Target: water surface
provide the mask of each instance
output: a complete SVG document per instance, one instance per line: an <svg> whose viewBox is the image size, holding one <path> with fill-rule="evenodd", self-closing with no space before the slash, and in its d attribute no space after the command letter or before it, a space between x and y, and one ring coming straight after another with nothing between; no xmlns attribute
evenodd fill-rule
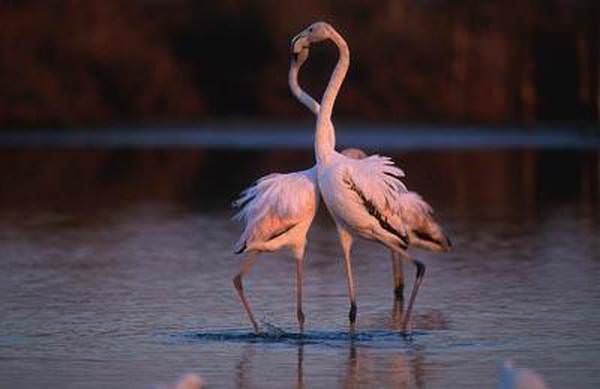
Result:
<svg viewBox="0 0 600 389"><path fill-rule="evenodd" d="M498 378L497 364L507 357L540 371L554 387L595 387L599 386L600 314L600 242L597 219L582 215L575 207L550 208L543 219L507 221L493 217L464 221L451 214L443 216L458 248L444 256L419 254L429 268L416 310L415 334L409 339L398 334L391 291L391 264L385 250L368 242L359 244L354 254L358 286L359 305L358 334L348 335L346 290L340 253L332 226L324 219L313 229L306 272L306 295L307 333L304 339L297 335L294 310L294 260L283 255L264 256L246 283L256 313L263 321L285 331L262 338L254 337L230 283L240 261L229 252L238 231L225 214L196 213L151 203L138 208L77 217L49 213L5 218L0 226L3 257L0 275L0 310L1 384L5 387L25 386L147 387L171 381L182 372L198 372L216 386L281 387L304 383L308 386L391 385L425 387L492 387Z"/></svg>
<svg viewBox="0 0 600 389"><path fill-rule="evenodd" d="M112 205L106 200L95 206L80 206L96 202L94 195L110 200L114 194L107 181L86 181L85 200L73 196L74 207L26 206L5 194L0 219L0 387L116 387L149 388L169 384L186 371L201 374L212 387L366 387L469 388L496 387L499 375L498 366L506 357L540 372L551 387L600 388L600 226L594 180L543 174L556 158L564 163L562 156L536 156L545 163L534 188L524 189L519 174L505 190L516 196L497 196L483 188L464 191L481 176L473 172L455 187L442 180L435 185L454 189L434 193L422 186L455 244L455 251L442 255L414 252L428 266L426 278L417 301L413 335L407 338L398 332L398 313L392 299L391 261L385 249L369 242L359 242L353 254L358 286L358 332L348 333L346 285L340 250L333 225L323 211L312 230L307 256L305 306L307 332L303 338L296 332L293 259L283 254L264 255L246 281L246 286L256 314L267 334L260 337L254 336L230 281L241 263L230 251L239 231L225 208L164 199L140 199ZM417 181L428 182L419 168L420 156L407 156ZM448 171L465 164L457 157L449 157ZM34 180L39 197L53 192ZM262 174L261 167L251 174L242 171L244 177ZM409 285L414 271L406 266ZM129 176L147 177L138 171Z"/></svg>

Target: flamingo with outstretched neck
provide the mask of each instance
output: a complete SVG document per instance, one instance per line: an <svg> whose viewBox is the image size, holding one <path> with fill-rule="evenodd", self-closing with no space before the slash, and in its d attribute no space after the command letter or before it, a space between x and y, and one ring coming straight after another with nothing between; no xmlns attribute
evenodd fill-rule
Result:
<svg viewBox="0 0 600 389"><path fill-rule="evenodd" d="M308 57L309 51L308 45L300 49L297 53L292 52L292 66L290 66L288 77L288 83L293 95L314 114L318 115L320 108L320 104L300 87L298 80L299 71ZM391 249L391 256L393 267L394 293L396 302L403 302L404 279L402 257ZM342 154L349 158L356 159L362 159L368 156L363 150L356 148L348 148L342 151ZM405 197L405 202L409 202L414 196ZM329 121L328 125L333 127L332 121Z"/></svg>
<svg viewBox="0 0 600 389"><path fill-rule="evenodd" d="M401 257L416 265L416 277L401 328L406 331L410 322L410 315L425 272L425 264L406 253L409 245L436 251L448 251L452 244L433 217L433 210L418 194L409 192L401 180L405 173L389 158L377 155L361 159L352 159L335 150L335 130L330 120L335 100L348 70L350 60L348 44L333 27L324 22L318 22L309 26L292 40L292 52L298 54L314 43L332 39L339 51L339 58L322 99L316 123L315 152L317 163L317 182L322 197L336 225L343 250L350 301L349 321L354 329L357 308L355 286L352 268L351 249L355 235L379 242Z"/></svg>

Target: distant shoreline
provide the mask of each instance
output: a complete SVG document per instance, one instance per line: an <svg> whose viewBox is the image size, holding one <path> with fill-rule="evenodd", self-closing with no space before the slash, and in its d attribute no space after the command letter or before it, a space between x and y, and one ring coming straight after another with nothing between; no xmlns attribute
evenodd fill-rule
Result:
<svg viewBox="0 0 600 389"><path fill-rule="evenodd" d="M248 150L283 149L307 150L313 148L313 135L309 128L311 124L301 125L210 125L198 127L152 128L127 129L121 128L77 130L6 130L0 134L0 149L34 149L38 148L77 149L169 148L192 148ZM600 150L600 133L590 129L578 129L565 127L536 129L531 131L515 127L436 127L414 126L354 126L340 126L337 136L338 147L358 147L377 150L430 150L515 149Z"/></svg>

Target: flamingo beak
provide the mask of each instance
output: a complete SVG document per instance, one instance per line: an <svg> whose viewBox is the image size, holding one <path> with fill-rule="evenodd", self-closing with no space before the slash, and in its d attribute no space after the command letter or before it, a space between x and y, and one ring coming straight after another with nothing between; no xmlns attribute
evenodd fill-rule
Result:
<svg viewBox="0 0 600 389"><path fill-rule="evenodd" d="M309 44L308 40L304 32L301 32L301 33L297 35L292 39L291 44L292 53L297 57L297 54L301 52L302 50L303 49L310 45Z"/></svg>

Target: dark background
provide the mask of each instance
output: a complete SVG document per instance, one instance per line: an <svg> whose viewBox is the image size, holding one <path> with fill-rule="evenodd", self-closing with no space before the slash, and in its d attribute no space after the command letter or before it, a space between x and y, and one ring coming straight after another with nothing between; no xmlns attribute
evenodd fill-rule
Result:
<svg viewBox="0 0 600 389"><path fill-rule="evenodd" d="M113 0L27 1L4 0L0 4L0 128L68 128L193 124L209 120L288 120L307 119L307 113L289 94L287 84L290 39L314 20L331 22L350 43L352 61L350 72L336 105L336 117L346 120L472 124L486 123L536 125L542 122L592 124L598 121L598 101L599 1L589 0L520 1L394 0L373 2L340 0L271 1ZM301 76L301 82L314 96L320 96L337 56L332 44L316 45Z"/></svg>
<svg viewBox="0 0 600 389"><path fill-rule="evenodd" d="M311 115L290 94L287 83L290 39L315 20L328 20L347 40L351 49L351 69L334 108L340 147L362 147L369 153L387 153L406 170L409 188L420 191L437 209L477 213L492 209L518 214L535 211L535 205L549 201L586 204L598 198L598 70L600 1L530 1L397 0L372 2L340 0L273 1L111 0L30 1L0 0L0 210L35 208L67 210L72 208L93 209L153 201L182 203L209 210L225 209L243 188L265 174L306 169L313 165ZM131 145L122 140L124 132L139 140L150 132L175 135L178 128L185 128L189 136L207 129L226 136L230 123L243 133L267 130L271 139L280 140L282 131L306 133L306 144L288 149L259 144L251 150L239 149L233 139L218 150L202 144ZM465 128L482 138L491 133L510 139L518 129L543 140L562 132L597 146L576 148L558 144L548 149L522 145L500 148L492 137L482 148L461 147L457 130ZM338 56L331 42L311 46L311 55L299 79L311 94L319 99ZM379 130L388 139L405 139L412 128L412 136L425 136L409 149L389 150L384 140L371 148L359 143L343 144L352 126L364 135ZM442 149L431 149L426 138L427 128L438 129ZM121 140L117 147L87 142L93 132L107 138ZM40 134L52 136L50 144L40 141ZM16 133L20 141L10 143Z"/></svg>

